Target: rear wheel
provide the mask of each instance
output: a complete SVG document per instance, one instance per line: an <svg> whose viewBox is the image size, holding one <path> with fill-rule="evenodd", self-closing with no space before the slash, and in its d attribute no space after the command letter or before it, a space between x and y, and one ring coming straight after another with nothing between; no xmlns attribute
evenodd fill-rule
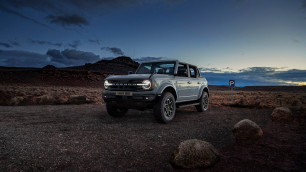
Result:
<svg viewBox="0 0 306 172"><path fill-rule="evenodd" d="M170 122L174 117L175 116L176 106L175 99L172 93L168 92L164 92L161 97L156 104L154 108L154 113L155 117L159 122L166 123Z"/></svg>
<svg viewBox="0 0 306 172"><path fill-rule="evenodd" d="M125 115L127 113L128 109L120 108L119 108L115 106L111 103L106 103L106 106L108 114L113 117L121 117Z"/></svg>
<svg viewBox="0 0 306 172"><path fill-rule="evenodd" d="M199 101L200 104L195 106L197 107L196 108L198 112L203 112L207 110L208 109L209 101L208 93L205 91L203 91L202 95Z"/></svg>

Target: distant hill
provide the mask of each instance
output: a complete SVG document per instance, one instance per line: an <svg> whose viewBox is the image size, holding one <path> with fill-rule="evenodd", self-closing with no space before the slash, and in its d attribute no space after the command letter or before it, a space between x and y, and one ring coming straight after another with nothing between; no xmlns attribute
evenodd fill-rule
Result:
<svg viewBox="0 0 306 172"><path fill-rule="evenodd" d="M93 71L97 71L101 72L110 73L127 74L129 70L135 72L139 65L139 64L140 63L136 62L129 57L124 56L120 56L111 60L101 60L95 63L88 63L82 66L78 66L63 68L66 69L80 70Z"/></svg>
<svg viewBox="0 0 306 172"><path fill-rule="evenodd" d="M128 74L128 71L132 71L135 72L139 65L139 63L134 61L129 57L121 56L111 60L102 60L95 63L90 64L90 63L80 66L76 66L64 68L56 68L55 66L49 65L42 68L29 68L7 67L0 67L0 84L15 84L38 85L43 85L50 86L48 85L69 86L82 86L99 87L103 87L103 82L104 78L111 74Z"/></svg>

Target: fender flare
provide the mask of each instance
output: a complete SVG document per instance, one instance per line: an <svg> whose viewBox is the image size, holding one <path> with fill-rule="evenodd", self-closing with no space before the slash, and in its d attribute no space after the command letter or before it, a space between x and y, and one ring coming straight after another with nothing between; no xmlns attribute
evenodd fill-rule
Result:
<svg viewBox="0 0 306 172"><path fill-rule="evenodd" d="M206 90L209 98L210 95L209 90L209 88L205 85L203 85L200 90L198 94L198 98L201 97L203 91Z"/></svg>
<svg viewBox="0 0 306 172"><path fill-rule="evenodd" d="M175 95L172 95L176 98L174 99L177 99L177 93L176 88L170 83L168 82L164 84L158 89L157 94L160 95L167 89L169 88L172 89Z"/></svg>

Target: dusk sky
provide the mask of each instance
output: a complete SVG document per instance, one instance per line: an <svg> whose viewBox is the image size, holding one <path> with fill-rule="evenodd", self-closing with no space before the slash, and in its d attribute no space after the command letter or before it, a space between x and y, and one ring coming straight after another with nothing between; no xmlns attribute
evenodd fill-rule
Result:
<svg viewBox="0 0 306 172"><path fill-rule="evenodd" d="M229 79L236 79L239 86L252 85L306 85L306 0L300 0L85 0L0 0L0 66L31 67L42 67L49 64L59 67L63 67L95 62L101 59L126 55L140 62L147 60L162 59L178 59L187 63L196 64L213 84L226 85Z"/></svg>

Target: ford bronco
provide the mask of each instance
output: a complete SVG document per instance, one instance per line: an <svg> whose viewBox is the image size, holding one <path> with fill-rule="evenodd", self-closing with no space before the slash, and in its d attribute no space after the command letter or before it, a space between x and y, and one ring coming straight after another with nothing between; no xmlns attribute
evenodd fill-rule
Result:
<svg viewBox="0 0 306 172"><path fill-rule="evenodd" d="M122 117L130 109L136 109L140 110L153 109L154 115L158 121L165 123L169 122L175 117L176 107L188 106L189 105L194 105L199 112L203 112L208 109L209 99L209 91L206 79L200 75L198 68L196 66L174 60L170 61L162 61L146 62L141 64L136 71L135 74L123 75L111 75L105 78L104 85L105 91L102 96L106 104L108 114L114 117Z"/></svg>

